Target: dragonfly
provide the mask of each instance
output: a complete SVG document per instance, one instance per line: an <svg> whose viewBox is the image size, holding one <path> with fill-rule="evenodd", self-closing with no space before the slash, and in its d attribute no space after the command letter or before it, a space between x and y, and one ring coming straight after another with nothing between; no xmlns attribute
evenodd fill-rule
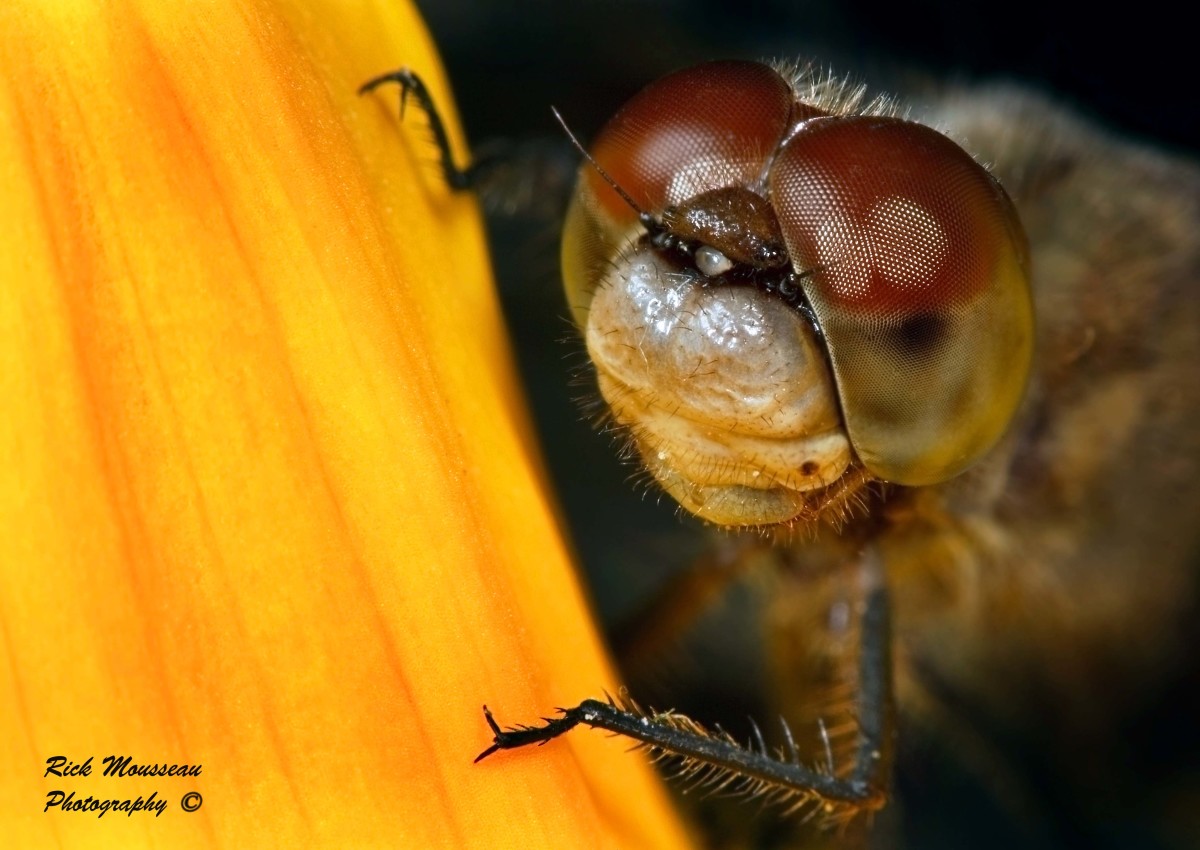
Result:
<svg viewBox="0 0 1200 850"><path fill-rule="evenodd" d="M772 658L772 704L783 718L772 745L756 725L745 742L691 717L599 695L547 722L505 728L487 714L495 741L481 758L592 726L634 738L697 788L761 797L852 842L889 801L898 726L939 723L984 763L1003 763L1003 754L955 716L964 705L996 725L1026 725L1065 758L1096 764L1097 743L1169 667L1194 586L1200 512L1200 296L1200 166L1112 136L1041 96L1013 88L947 89L905 106L806 67L729 62L691 68L652 84L618 112L586 150L564 227L563 269L570 309L588 344L611 427L629 454L682 508L712 525L750 532L725 538L716 557L670 581L622 640L638 654L654 654L663 625L696 618L695 597L753 572L770 576L754 618ZM427 113L449 185L470 189L488 169L487 159L461 170L453 162L435 106L414 74L395 71L363 86L397 82Z"/></svg>

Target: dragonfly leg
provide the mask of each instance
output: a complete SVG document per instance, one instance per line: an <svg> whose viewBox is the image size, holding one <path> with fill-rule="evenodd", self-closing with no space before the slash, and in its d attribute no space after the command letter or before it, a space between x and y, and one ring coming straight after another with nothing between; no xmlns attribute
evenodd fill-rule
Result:
<svg viewBox="0 0 1200 850"><path fill-rule="evenodd" d="M360 96L367 94L384 84L395 83L400 88L399 105L400 116L403 120L409 97L413 97L426 116L434 143L438 149L441 169L447 185L457 191L472 189L474 181L473 173L477 167L473 165L462 169L456 164L442 117L429 91L421 77L408 68L400 68L372 78L357 89Z"/></svg>
<svg viewBox="0 0 1200 850"><path fill-rule="evenodd" d="M502 729L485 706L485 716L493 733L493 743L476 758L477 762L501 750L545 743L582 724L631 738L648 748L655 756L679 758L682 762L681 774L707 789L741 792L778 802L796 811L808 806L840 822L860 812L877 810L886 803L892 765L894 724L888 594L873 549L863 559L863 602L861 613L857 711L858 739L853 769L844 776L835 775L830 764L811 766L801 764L786 725L787 750L768 751L759 733L745 747L722 730L710 731L686 716L671 712L644 712L631 703L622 705L613 700L585 700L573 708L559 709L560 717L543 718L543 725Z"/></svg>
<svg viewBox="0 0 1200 850"><path fill-rule="evenodd" d="M426 115L433 141L438 151L439 166L446 184L454 191L471 191L478 195L487 211L508 217L525 216L535 220L556 220L561 217L574 183L577 161L573 148L563 140L538 136L513 141L501 139L488 140L477 149L469 165L461 167L456 163L442 116L427 87L419 75L407 68L400 68L368 80L357 90L360 95L368 94L383 85L394 83L400 87L400 114L403 119L410 95Z"/></svg>

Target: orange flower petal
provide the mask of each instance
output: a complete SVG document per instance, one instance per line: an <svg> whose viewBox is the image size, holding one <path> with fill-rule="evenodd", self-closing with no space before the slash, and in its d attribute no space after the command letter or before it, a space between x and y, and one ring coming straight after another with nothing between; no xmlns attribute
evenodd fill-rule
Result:
<svg viewBox="0 0 1200 850"><path fill-rule="evenodd" d="M619 741L582 733L536 750L470 761L490 740L479 706L486 700L513 722L613 686L565 552L512 369L473 201L448 195L425 162L434 154L409 128L398 129L393 91L358 99L353 91L366 78L402 63L422 71L445 109L451 101L430 43L413 10L402 3L270 2L47 4L20 0L0 10L0 221L0 542L0 621L4 677L0 689L0 810L9 846L679 847L684 840L649 769ZM119 800L155 794L169 804L162 815L42 811L51 790ZM102 757L128 754L136 763L202 764L200 777L100 777ZM47 757L94 758L88 777L43 776ZM189 815L179 804L189 790L203 794L203 807Z"/></svg>

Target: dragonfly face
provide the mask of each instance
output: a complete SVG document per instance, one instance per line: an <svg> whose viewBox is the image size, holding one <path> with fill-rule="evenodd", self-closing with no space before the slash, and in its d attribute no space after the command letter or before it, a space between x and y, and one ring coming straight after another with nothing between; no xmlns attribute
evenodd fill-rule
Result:
<svg viewBox="0 0 1200 850"><path fill-rule="evenodd" d="M907 485L935 484L958 475L995 444L1017 408L1028 375L1033 336L1025 238L1011 202L993 178L957 145L927 126L895 117L886 101L863 105L842 87L800 71L787 78L768 65L721 61L678 72L644 89L601 130L584 167L565 224L563 256L568 299L585 334L602 392L619 423L631 429L645 464L664 488L690 512L724 526L816 521L833 511L841 517L854 494L872 478Z"/></svg>

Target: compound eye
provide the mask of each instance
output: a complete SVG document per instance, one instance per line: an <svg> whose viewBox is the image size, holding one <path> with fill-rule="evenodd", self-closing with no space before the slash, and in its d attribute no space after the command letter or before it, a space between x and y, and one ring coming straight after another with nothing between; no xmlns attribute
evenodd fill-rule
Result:
<svg viewBox="0 0 1200 850"><path fill-rule="evenodd" d="M1011 201L988 172L950 140L926 126L893 118L853 116L809 120L787 143L770 169L771 195L791 259L826 338L849 437L864 466L883 479L911 485L933 484L956 475L989 449L1003 433L1023 393L1032 356L1033 322L1025 238Z"/></svg>
<svg viewBox="0 0 1200 850"><path fill-rule="evenodd" d="M679 204L708 190L756 182L763 175L768 158L775 152L789 125L793 95L787 83L770 67L754 62L725 61L704 64L666 76L640 91L607 123L591 147L592 156L643 209L658 216L667 206ZM637 215L594 170L585 166L583 172L592 192L607 213L622 220Z"/></svg>
<svg viewBox="0 0 1200 850"><path fill-rule="evenodd" d="M658 219L669 206L687 209L686 201L713 190L759 184L793 119L793 96L790 86L770 67L754 62L724 61L689 68L656 81L637 94L605 125L589 149L595 160L643 211ZM636 212L589 163L584 162L564 226L562 261L565 288L576 322L583 326L591 298L613 258L645 231ZM762 262L781 262L768 245Z"/></svg>

